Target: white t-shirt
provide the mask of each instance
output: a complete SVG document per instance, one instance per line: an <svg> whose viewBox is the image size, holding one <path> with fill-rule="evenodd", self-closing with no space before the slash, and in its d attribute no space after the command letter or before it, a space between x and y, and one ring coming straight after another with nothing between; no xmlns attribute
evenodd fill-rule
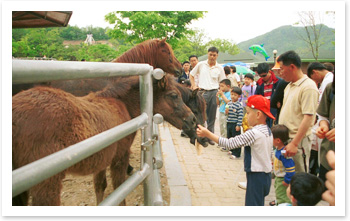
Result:
<svg viewBox="0 0 350 221"><path fill-rule="evenodd" d="M319 90L320 94L319 98L319 102L321 101L322 95L326 87L329 83L333 82L333 74L332 72L328 72L325 76L320 86Z"/></svg>
<svg viewBox="0 0 350 221"><path fill-rule="evenodd" d="M241 82L240 77L237 73L235 73L233 74L237 81L237 82Z"/></svg>
<svg viewBox="0 0 350 221"><path fill-rule="evenodd" d="M198 87L202 89L208 90L217 89L219 88L219 82L224 79L226 79L226 77L223 69L217 62L215 66L210 67L208 63L208 60L204 61L200 61L190 73L194 78L197 74L198 76Z"/></svg>

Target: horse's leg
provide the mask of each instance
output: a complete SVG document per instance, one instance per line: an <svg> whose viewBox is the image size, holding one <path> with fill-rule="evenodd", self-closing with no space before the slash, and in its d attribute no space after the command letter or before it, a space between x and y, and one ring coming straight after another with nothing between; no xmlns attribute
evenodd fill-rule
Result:
<svg viewBox="0 0 350 221"><path fill-rule="evenodd" d="M113 185L114 190L115 189L118 187L125 181L127 169L129 164L129 160L130 152L128 151L127 151L121 156L116 155L114 158L110 167L111 177ZM124 201L120 203L120 206L125 206L126 204L125 199ZM126 147L129 148L130 146Z"/></svg>
<svg viewBox="0 0 350 221"><path fill-rule="evenodd" d="M26 191L22 193L13 198L12 199L12 206L27 206L28 204L29 193L30 192Z"/></svg>
<svg viewBox="0 0 350 221"><path fill-rule="evenodd" d="M96 174L94 174L94 185L96 197L96 202L98 206L101 202L102 202L104 194L104 192L107 186L106 174L106 170L103 170Z"/></svg>
<svg viewBox="0 0 350 221"><path fill-rule="evenodd" d="M35 186L30 190L30 194L32 195L32 205L35 206L59 206L61 202L60 199L60 195L62 187L62 181L66 175L64 174L66 173L62 172L42 182Z"/></svg>

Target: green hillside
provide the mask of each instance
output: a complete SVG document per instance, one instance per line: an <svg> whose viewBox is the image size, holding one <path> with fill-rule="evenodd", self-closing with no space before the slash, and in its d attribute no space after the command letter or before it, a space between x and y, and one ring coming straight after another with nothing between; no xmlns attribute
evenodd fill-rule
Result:
<svg viewBox="0 0 350 221"><path fill-rule="evenodd" d="M252 45L257 44L263 44L266 51L270 57L267 61L273 61L273 51L275 48L278 52L277 55L289 50L293 50L297 52L303 59L312 59L313 57L311 51L307 46L306 42L300 39L298 33L305 35L304 27L282 26L265 34L243 42L239 43L238 46L240 49L248 52L252 54L254 53L248 48ZM335 59L335 45L331 42L335 42L335 30L324 25L323 26L321 32L321 39L324 44L319 48L320 54L318 59ZM259 59L264 60L264 58L261 54L257 53L256 55Z"/></svg>

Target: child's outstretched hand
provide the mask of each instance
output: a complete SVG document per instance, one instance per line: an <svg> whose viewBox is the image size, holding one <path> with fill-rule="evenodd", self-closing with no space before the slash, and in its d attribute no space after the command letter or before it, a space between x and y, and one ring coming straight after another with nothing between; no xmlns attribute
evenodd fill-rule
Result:
<svg viewBox="0 0 350 221"><path fill-rule="evenodd" d="M208 134L209 130L208 129L200 125L198 125L198 127L196 131L197 135L200 137L206 137L209 133Z"/></svg>
<svg viewBox="0 0 350 221"><path fill-rule="evenodd" d="M198 137L206 137L213 141L217 143L219 143L219 136L211 132L206 128L200 125L198 125L198 127L196 131Z"/></svg>

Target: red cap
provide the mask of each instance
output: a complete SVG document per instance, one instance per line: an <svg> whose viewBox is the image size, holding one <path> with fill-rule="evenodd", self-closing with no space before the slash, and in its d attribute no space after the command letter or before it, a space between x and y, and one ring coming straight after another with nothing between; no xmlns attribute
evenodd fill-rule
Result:
<svg viewBox="0 0 350 221"><path fill-rule="evenodd" d="M261 95L253 95L248 98L247 106L251 107L251 108L259 110L263 112L269 117L273 119L275 119L275 118L270 112L270 101L266 98Z"/></svg>

